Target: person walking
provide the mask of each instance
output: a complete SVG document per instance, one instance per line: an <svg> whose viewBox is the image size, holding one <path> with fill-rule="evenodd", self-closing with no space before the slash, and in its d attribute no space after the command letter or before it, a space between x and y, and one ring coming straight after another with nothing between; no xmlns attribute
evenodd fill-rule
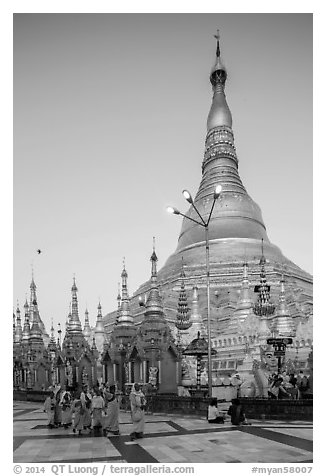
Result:
<svg viewBox="0 0 326 476"><path fill-rule="evenodd" d="M132 432L130 436L132 441L138 438L143 438L144 429L145 421L145 415L144 408L145 410L146 401L145 397L138 383L135 383L132 388L130 395L131 417L133 423L133 427Z"/></svg>
<svg viewBox="0 0 326 476"><path fill-rule="evenodd" d="M55 406L54 411L54 424L56 427L61 426L62 422L62 410L60 404L61 397L63 393L62 394L63 391L60 384L58 384L54 389Z"/></svg>
<svg viewBox="0 0 326 476"><path fill-rule="evenodd" d="M88 389L87 385L83 385L82 390L80 394L80 398L84 412L84 429L88 429L90 430L92 426L91 409L92 396Z"/></svg>
<svg viewBox="0 0 326 476"><path fill-rule="evenodd" d="M70 392L66 391L62 394L62 396L59 404L61 407L61 419L63 427L66 429L72 424L72 412L71 408L72 404L72 398Z"/></svg>
<svg viewBox="0 0 326 476"><path fill-rule="evenodd" d="M104 390L104 399L105 403L106 415L103 421L103 427L106 433L112 433L115 435L120 435L119 428L119 404L115 392L115 385L113 385L109 387L109 390ZM108 439L111 435L107 435Z"/></svg>
<svg viewBox="0 0 326 476"><path fill-rule="evenodd" d="M82 404L81 397L81 391L77 389L72 405L72 413L74 414L73 429L73 433L76 433L77 430L80 436L84 427L84 422L85 408Z"/></svg>
<svg viewBox="0 0 326 476"><path fill-rule="evenodd" d="M44 403L44 409L43 411L47 413L48 420L47 425L51 429L55 427L54 422L55 399L54 392L51 391L50 395L47 397Z"/></svg>
<svg viewBox="0 0 326 476"><path fill-rule="evenodd" d="M103 397L102 398L100 390L97 386L95 389L95 394L92 399L91 404L91 413L93 421L92 425L94 432L95 432L99 431L102 427L102 414L105 405Z"/></svg>

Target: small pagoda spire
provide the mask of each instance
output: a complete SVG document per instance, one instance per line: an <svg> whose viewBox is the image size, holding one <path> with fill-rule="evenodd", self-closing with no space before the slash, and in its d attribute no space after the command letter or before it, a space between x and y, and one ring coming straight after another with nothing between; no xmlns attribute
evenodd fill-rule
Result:
<svg viewBox="0 0 326 476"><path fill-rule="evenodd" d="M178 330L181 331L186 330L190 328L192 324L189 319L189 312L190 310L188 306L187 295L185 289L185 277L183 257L182 258L182 266L180 275L181 279L181 285L179 295L177 313L176 322L175 324Z"/></svg>
<svg viewBox="0 0 326 476"><path fill-rule="evenodd" d="M69 327L72 314L71 313L71 301L69 304L69 309L65 324L65 332L68 333L69 333Z"/></svg>
<svg viewBox="0 0 326 476"><path fill-rule="evenodd" d="M278 307L276 311L276 315L274 319L273 330L277 332L278 335L287 337L294 336L294 327L292 319L289 311L287 307L285 295L285 290L284 269L282 272L280 284L280 291Z"/></svg>
<svg viewBox="0 0 326 476"><path fill-rule="evenodd" d="M198 291L198 287L195 285L193 288L192 306L191 311L191 317L192 321L200 321L201 319L201 315L199 311L199 304Z"/></svg>
<svg viewBox="0 0 326 476"><path fill-rule="evenodd" d="M260 277L260 282L258 299L253 308L254 314L261 316L269 316L273 314L275 310L275 306L270 302L270 295L269 286L267 285L265 268L266 260L264 255L263 242L262 238L262 255L259 263L261 268Z"/></svg>
<svg viewBox="0 0 326 476"><path fill-rule="evenodd" d="M248 276L248 263L245 261L243 265L243 275L241 284L240 293L236 308L234 315L239 321L243 321L248 313L251 313L253 309L253 304L252 299L250 293L250 286Z"/></svg>
<svg viewBox="0 0 326 476"><path fill-rule="evenodd" d="M41 331L42 339L44 338L45 341L48 342L49 336L46 331L45 326L40 316L40 315L37 303L36 287L34 279L34 275L33 266L32 268L32 278L30 286L30 294L29 317L29 321L32 329L33 324L35 319L37 321L38 327Z"/></svg>
<svg viewBox="0 0 326 476"><path fill-rule="evenodd" d="M39 326L37 322L33 322L33 323L30 329L30 338L29 342L32 344L44 344L42 333Z"/></svg>
<svg viewBox="0 0 326 476"><path fill-rule="evenodd" d="M152 283L157 281L157 262L158 260L155 249L155 237L153 237L153 251L150 260L152 264L151 279L151 281Z"/></svg>
<svg viewBox="0 0 326 476"><path fill-rule="evenodd" d="M106 336L103 318L102 313L102 307L100 302L99 300L97 318L96 322L94 335L96 343L96 347L98 351L102 352L104 348L104 344L106 343Z"/></svg>
<svg viewBox="0 0 326 476"><path fill-rule="evenodd" d="M202 316L200 312L199 302L198 285L194 285L192 291L191 307L190 314L190 321L192 325L189 331L190 340L195 339L199 331L202 336L207 336L207 330L205 325L203 322Z"/></svg>
<svg viewBox="0 0 326 476"><path fill-rule="evenodd" d="M30 338L30 332L29 313L29 306L26 297L26 300L24 306L25 312L25 316L23 330L22 339L22 343L28 343Z"/></svg>
<svg viewBox="0 0 326 476"><path fill-rule="evenodd" d="M84 336L86 339L87 340L90 338L91 334L91 329L89 321L89 313L87 308L86 306L85 315L85 322L83 332Z"/></svg>
<svg viewBox="0 0 326 476"><path fill-rule="evenodd" d="M42 331L41 330L39 323L40 322L39 315L38 306L35 294L35 298L32 303L32 321L30 332L30 341L34 343L43 343Z"/></svg>
<svg viewBox="0 0 326 476"><path fill-rule="evenodd" d="M55 339L53 323L53 317L51 320L51 327L50 332L51 332L50 336L50 340L48 346L48 350L54 352L57 350L57 344Z"/></svg>
<svg viewBox="0 0 326 476"><path fill-rule="evenodd" d="M151 282L150 286L151 286L145 306L146 310L145 311L145 316L153 314L151 313L159 314L163 316L163 307L162 298L159 292L157 281L157 262L158 260L155 249L155 236L153 239L153 251L150 259L151 263Z"/></svg>
<svg viewBox="0 0 326 476"><path fill-rule="evenodd" d="M37 301L36 290L37 288L35 284L34 278L34 274L33 265L32 267L32 277L30 287L30 303L29 307L30 315L30 322L32 326L35 313L34 315L34 301Z"/></svg>
<svg viewBox="0 0 326 476"><path fill-rule="evenodd" d="M120 315L121 309L121 298L120 281L118 284L118 288L117 303L118 301L117 312L116 323L118 323Z"/></svg>
<svg viewBox="0 0 326 476"><path fill-rule="evenodd" d="M95 333L104 333L105 331L103 319L102 312L102 307L100 301L99 301L97 309L98 309L97 316L96 324L95 329Z"/></svg>
<svg viewBox="0 0 326 476"><path fill-rule="evenodd" d="M121 303L118 309L118 325L134 325L134 320L130 310L130 298L129 298L127 282L128 276L125 266L125 257L123 260L123 270L121 274L122 282Z"/></svg>
<svg viewBox="0 0 326 476"><path fill-rule="evenodd" d="M15 338L15 343L19 344L21 342L23 331L21 323L21 316L18 302L17 300L16 318Z"/></svg>
<svg viewBox="0 0 326 476"><path fill-rule="evenodd" d="M91 349L93 352L98 350L96 344L95 336L94 338L93 336Z"/></svg>
<svg viewBox="0 0 326 476"><path fill-rule="evenodd" d="M81 323L79 318L78 307L78 300L77 295L78 289L76 285L75 275L73 278L73 284L71 290L72 295L71 310L71 316L69 322L69 333L78 334L82 334L82 328Z"/></svg>

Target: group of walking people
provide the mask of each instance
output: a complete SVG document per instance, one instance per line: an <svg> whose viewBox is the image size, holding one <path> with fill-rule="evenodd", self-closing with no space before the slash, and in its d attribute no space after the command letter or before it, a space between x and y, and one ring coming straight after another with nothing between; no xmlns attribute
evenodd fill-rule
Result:
<svg viewBox="0 0 326 476"><path fill-rule="evenodd" d="M90 390L86 385L73 392L58 387L53 389L45 401L44 406L44 410L47 414L48 418L48 427L53 428L62 427L66 429L72 427L73 433L81 435L84 430L88 432L101 430L105 433L119 434L119 405L114 386L107 386L97 387Z"/></svg>
<svg viewBox="0 0 326 476"><path fill-rule="evenodd" d="M97 386L90 390L86 385L73 392L63 389L59 386L52 389L50 394L46 399L44 405L44 410L47 414L48 419L47 426L51 428L63 427L65 429L72 428L73 434L81 435L83 431L89 433L94 432L94 434L101 432L107 437L120 434L119 427L119 403L115 385L107 385ZM132 440L143 437L145 420L145 411L146 401L145 396L141 390L140 385L134 384L130 394L130 399L131 417L133 425L132 432L130 436Z"/></svg>

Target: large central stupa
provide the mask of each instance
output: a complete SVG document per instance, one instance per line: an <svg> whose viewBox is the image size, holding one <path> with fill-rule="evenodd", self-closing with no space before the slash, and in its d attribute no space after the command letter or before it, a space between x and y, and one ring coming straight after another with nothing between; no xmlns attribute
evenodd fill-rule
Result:
<svg viewBox="0 0 326 476"><path fill-rule="evenodd" d="M279 248L270 242L260 208L246 191L238 172L238 159L234 143L234 136L232 128L232 116L226 100L225 89L227 73L221 58L219 40L217 35L216 61L211 71L210 78L213 91L212 104L208 115L204 157L202 164L202 178L193 203L206 221L210 212L215 188L219 183L222 187L222 192L215 205L209 227L211 295L212 337L229 332L228 328L239 299L239 292L243 276L243 265L245 261L248 265L248 273L253 301L257 299L254 289L259 283L261 269L259 264L262 254L262 239L264 245L265 269L272 302L277 303L280 292L280 283L283 272L286 283L285 299L294 322L307 318L312 314L312 277L284 256ZM199 309L203 322L207 319L205 252L205 231L203 227L184 217L176 249L160 270L157 276L163 298L165 315L171 324L176 320L178 298L181 284L181 271L183 265L185 286L190 295L194 286L198 287ZM136 323L142 319L142 310L138 305L138 297L147 293L150 287L149 281L139 287L133 296L131 307ZM192 204L185 215L191 219L198 220L198 216Z"/></svg>

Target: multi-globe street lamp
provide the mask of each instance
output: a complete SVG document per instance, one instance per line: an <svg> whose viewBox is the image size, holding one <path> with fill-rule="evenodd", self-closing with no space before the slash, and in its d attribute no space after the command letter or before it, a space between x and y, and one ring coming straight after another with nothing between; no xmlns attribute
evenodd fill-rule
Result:
<svg viewBox="0 0 326 476"><path fill-rule="evenodd" d="M193 207L200 219L199 221L182 213L177 209L170 206L166 208L168 212L176 215L180 215L189 220L205 228L206 257L206 276L207 298L207 322L208 344L208 396L211 397L212 395L212 361L211 357L212 353L211 342L211 320L210 297L210 273L209 250L209 225L215 204L221 193L222 189L221 185L217 185L214 190L212 206L206 222L198 210L195 204L189 191L187 190L183 190L183 195L185 198Z"/></svg>

